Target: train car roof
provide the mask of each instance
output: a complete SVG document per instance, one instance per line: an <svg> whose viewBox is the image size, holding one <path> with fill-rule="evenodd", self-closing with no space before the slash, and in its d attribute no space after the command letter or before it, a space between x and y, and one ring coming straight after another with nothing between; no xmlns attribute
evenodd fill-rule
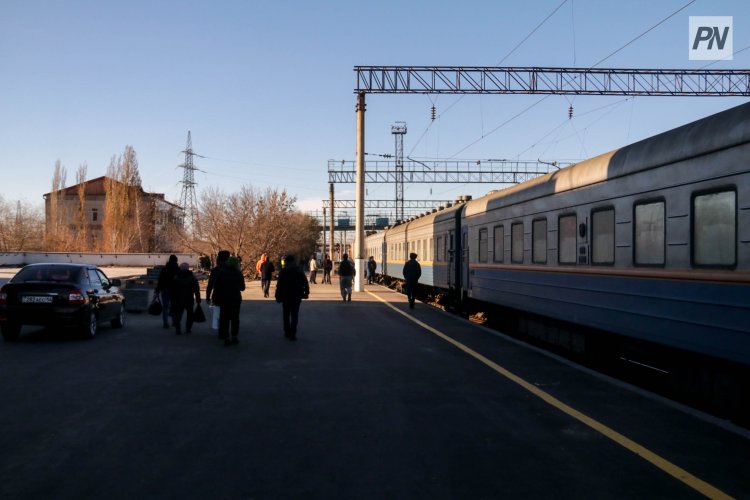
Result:
<svg viewBox="0 0 750 500"><path fill-rule="evenodd" d="M456 211L463 207L466 203L459 202L455 205L435 212L424 215L388 228L384 232L390 234L397 233L402 231L414 229L426 226L430 226L435 223L448 219L454 219Z"/></svg>
<svg viewBox="0 0 750 500"><path fill-rule="evenodd" d="M468 202L464 216L471 216L490 210L537 198L590 185L626 175L659 167L701 155L750 142L750 102L693 122L568 167Z"/></svg>

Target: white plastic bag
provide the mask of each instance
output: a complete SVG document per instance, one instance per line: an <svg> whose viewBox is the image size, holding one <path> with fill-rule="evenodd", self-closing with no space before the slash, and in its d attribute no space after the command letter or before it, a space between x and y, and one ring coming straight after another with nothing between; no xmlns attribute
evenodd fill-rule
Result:
<svg viewBox="0 0 750 500"><path fill-rule="evenodd" d="M211 329L216 330L220 329L219 328L220 307L212 304L210 307L211 315Z"/></svg>

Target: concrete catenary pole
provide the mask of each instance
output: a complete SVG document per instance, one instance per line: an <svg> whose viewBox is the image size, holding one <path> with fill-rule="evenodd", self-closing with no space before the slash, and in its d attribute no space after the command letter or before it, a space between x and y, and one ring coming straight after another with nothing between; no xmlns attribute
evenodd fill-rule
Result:
<svg viewBox="0 0 750 500"><path fill-rule="evenodd" d="M355 234L355 246L352 250L355 255L355 266L356 272L354 286L354 291L363 292L364 288L365 250L365 233L364 229L365 225L364 211L365 175L364 177L365 155L365 92L359 92L357 96L357 134L356 157L356 211Z"/></svg>
<svg viewBox="0 0 750 500"><path fill-rule="evenodd" d="M326 232L327 228L326 226L327 220L326 213L326 209L327 208L323 207L323 224L322 229L323 227L322 244L322 252L321 259L327 254L326 249Z"/></svg>
<svg viewBox="0 0 750 500"><path fill-rule="evenodd" d="M335 249L335 229L334 206L334 184L329 182L330 220L330 226L329 245L330 257L332 261L336 261L336 257L334 253Z"/></svg>

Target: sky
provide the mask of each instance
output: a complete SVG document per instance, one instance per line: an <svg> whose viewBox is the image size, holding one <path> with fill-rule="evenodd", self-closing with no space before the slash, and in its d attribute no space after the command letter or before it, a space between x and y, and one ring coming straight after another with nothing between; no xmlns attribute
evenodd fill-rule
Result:
<svg viewBox="0 0 750 500"><path fill-rule="evenodd" d="M144 190L164 193L169 201L179 202L182 188L184 151L189 130L194 151L207 158L195 158L198 199L208 187L231 193L242 187L284 189L296 198L299 210L320 210L328 194L327 161L356 159L355 65L393 65L590 67L610 55L598 68L701 69L711 62L688 60L688 16L732 16L735 57L712 64L709 69L749 69L750 3L746 0L471 0L448 2L430 0L328 1L130 0L126 2L29 0L1 0L0 5L0 195L6 202L17 200L41 204L43 194L49 192L56 160L67 168L67 185L74 185L77 168L85 162L89 179L104 175L111 160L129 145L136 150ZM404 155L421 161L492 158L570 162L589 158L748 101L741 97L656 97L552 96L521 114L543 96L367 95L366 159L395 152L391 124L405 121ZM467 194L477 197L502 186L482 184L406 184L406 200L447 200ZM395 199L394 184L367 185L368 199ZM336 184L336 198L354 200L354 184ZM433 104L438 118L433 122L430 115Z"/></svg>

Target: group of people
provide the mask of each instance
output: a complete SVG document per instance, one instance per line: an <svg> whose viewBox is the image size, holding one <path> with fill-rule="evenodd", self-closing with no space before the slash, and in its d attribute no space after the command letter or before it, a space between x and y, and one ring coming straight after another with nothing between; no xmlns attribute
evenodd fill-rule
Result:
<svg viewBox="0 0 750 500"><path fill-rule="evenodd" d="M231 256L229 251L223 250L218 252L215 267L211 269L206 290L206 301L219 311L218 337L226 346L239 344L239 315L245 283L238 258ZM182 315L186 312L185 333L189 334L195 321L195 306L201 303L200 287L197 279L186 262L179 264L176 255L171 255L160 273L155 292L161 298L163 327L170 328L170 317L177 336L182 334ZM301 301L309 297L310 289L302 267L297 265L295 256L287 255L282 258L274 297L282 306L284 336L291 341L296 339ZM403 268L405 283L404 289L408 299L410 308L414 308L415 298L418 281L421 276L421 267L414 252ZM353 280L357 270L347 254L343 254L338 270L341 296L344 302L351 302ZM269 289L276 267L264 252L256 265L256 270L261 278L261 288L265 298L269 297ZM331 283L331 274L333 263L327 254L322 263L324 283ZM372 255L366 263L368 285L373 282L377 265ZM310 272L310 283L315 284L318 267L317 259L313 256L307 265Z"/></svg>
<svg viewBox="0 0 750 500"><path fill-rule="evenodd" d="M176 255L170 255L166 265L160 271L155 292L161 301L163 325L165 329L170 328L170 319L177 335L182 335L182 315L186 313L185 329L183 333L189 334L194 324L196 307L201 303L200 287L197 279L186 262L179 264ZM231 256L229 251L223 250L218 253L215 267L211 269L206 292L206 301L219 309L219 323L218 336L227 345L238 344L240 307L242 300L241 292L245 289L244 277L240 270L239 259Z"/></svg>
<svg viewBox="0 0 750 500"><path fill-rule="evenodd" d="M317 284L317 273L320 267L323 271L323 277L322 284L331 284L331 274L333 267L333 263L327 254L319 266L315 255L313 255L307 264L310 274L309 282L312 284Z"/></svg>

